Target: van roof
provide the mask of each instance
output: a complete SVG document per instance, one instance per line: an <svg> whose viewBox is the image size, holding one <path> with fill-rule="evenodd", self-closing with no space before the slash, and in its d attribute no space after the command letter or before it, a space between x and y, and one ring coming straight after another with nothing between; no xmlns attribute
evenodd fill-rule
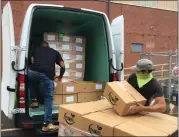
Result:
<svg viewBox="0 0 179 137"><path fill-rule="evenodd" d="M28 7L28 12L30 10L31 12L33 8L36 7L54 7L65 8L63 5L59 5L49 4L34 4L36 3L32 4ZM73 9L77 9L85 11L93 12L94 13L98 13L104 15L106 17L108 16L103 12L98 11L84 8L75 8L67 7L66 8L70 8Z"/></svg>

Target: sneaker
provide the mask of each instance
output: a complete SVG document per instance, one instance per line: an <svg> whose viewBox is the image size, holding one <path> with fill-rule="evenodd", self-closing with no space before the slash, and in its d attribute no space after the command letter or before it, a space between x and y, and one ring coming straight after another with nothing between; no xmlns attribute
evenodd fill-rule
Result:
<svg viewBox="0 0 179 137"><path fill-rule="evenodd" d="M51 123L50 123L46 125L44 124L42 128L42 131L46 132L50 131L54 131L58 130L59 126L55 125L54 125Z"/></svg>
<svg viewBox="0 0 179 137"><path fill-rule="evenodd" d="M31 108L38 108L39 106L39 102L38 104L37 100L32 100L32 103L30 105Z"/></svg>

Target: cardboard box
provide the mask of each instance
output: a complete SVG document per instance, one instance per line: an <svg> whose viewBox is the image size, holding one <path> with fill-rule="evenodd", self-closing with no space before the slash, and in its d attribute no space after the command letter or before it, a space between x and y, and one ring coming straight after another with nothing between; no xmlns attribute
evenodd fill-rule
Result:
<svg viewBox="0 0 179 137"><path fill-rule="evenodd" d="M59 46L57 48L58 51L70 52L74 52L77 53L75 52L84 53L85 51L85 46L81 45L79 45L71 43L63 42L59 42Z"/></svg>
<svg viewBox="0 0 179 137"><path fill-rule="evenodd" d="M100 92L94 92L82 93L78 93L78 103L87 102L92 101L96 101L101 99L101 96L103 96L103 91L98 91Z"/></svg>
<svg viewBox="0 0 179 137"><path fill-rule="evenodd" d="M128 121L123 123L122 123L115 127L114 128L114 136L139 136L137 137L142 136L167 136L167 134L163 132L159 131L152 127L148 127L142 124L137 123L133 121ZM143 123L147 122L148 121L143 121Z"/></svg>
<svg viewBox="0 0 179 137"><path fill-rule="evenodd" d="M140 115L140 114L129 116L122 117L117 114L116 112L111 109L107 109L107 110L99 112L96 112L83 116L83 127L80 127L80 128L93 134L101 136L166 136L171 135L176 131L177 131L177 125L175 124L173 125L168 122L164 119L162 119L162 121L156 119L159 119L155 117L155 121L153 118L153 124L151 124L151 118L148 118L149 115ZM150 117L154 116L152 113ZM161 114L158 114L158 118L159 116ZM170 119L172 118L168 118L166 119ZM174 121L177 121L177 117L176 120ZM147 119L144 118L147 117ZM172 134L168 134L171 133L173 133ZM166 122L161 122L164 121ZM170 124L165 124L168 123ZM165 126L162 125L164 124Z"/></svg>
<svg viewBox="0 0 179 137"><path fill-rule="evenodd" d="M80 45L85 45L86 41L87 40L83 37L82 36L68 35L64 34L66 35L62 34L59 34L59 41L62 42L66 42Z"/></svg>
<svg viewBox="0 0 179 137"><path fill-rule="evenodd" d="M59 44L57 48L57 49L59 52L63 51L61 52L66 52L73 51L73 45L71 43L67 43L59 42Z"/></svg>
<svg viewBox="0 0 179 137"><path fill-rule="evenodd" d="M78 80L83 80L84 76L84 70L82 69L65 69L65 74L64 72L63 78L68 78L73 80L77 79ZM56 70L56 76L59 76L60 75L60 68L58 69L57 67Z"/></svg>
<svg viewBox="0 0 179 137"><path fill-rule="evenodd" d="M64 124L59 122L59 124L58 137L60 137L69 136L67 137L75 136L90 137L91 136L92 137L92 135L91 134L78 129L70 127L70 126Z"/></svg>
<svg viewBox="0 0 179 137"><path fill-rule="evenodd" d="M74 80L77 80L80 81L78 80L82 81L84 77L84 70L75 70L69 69L65 69L65 73L64 73L63 77L68 78L70 78Z"/></svg>
<svg viewBox="0 0 179 137"><path fill-rule="evenodd" d="M73 81L73 79L63 77L61 83L64 83ZM59 81L58 82L58 78L57 77L54 81L57 85ZM60 74L56 75L56 76L60 76L58 75ZM56 88L56 87L55 86L55 88Z"/></svg>
<svg viewBox="0 0 179 137"><path fill-rule="evenodd" d="M98 112L97 112L83 116L84 118L83 124L84 123L83 127L84 131L88 131L92 134L95 134L101 136L113 136L113 133L114 127L128 121L132 121L133 120L141 117L141 115L139 115L123 117L120 116L111 109L109 109L104 111Z"/></svg>
<svg viewBox="0 0 179 137"><path fill-rule="evenodd" d="M137 118L139 118L143 116L145 116L145 114L138 114L126 116L119 116L115 110L113 109L106 109L108 110L100 111L107 114L115 118L115 119L122 118L126 121L133 120Z"/></svg>
<svg viewBox="0 0 179 137"><path fill-rule="evenodd" d="M67 82L57 82L56 80L57 85L54 91L54 94L70 94L77 93L77 82L73 81Z"/></svg>
<svg viewBox="0 0 179 137"><path fill-rule="evenodd" d="M62 82L70 82L74 80L72 79L63 77L62 80ZM59 76L58 74L57 76Z"/></svg>
<svg viewBox="0 0 179 137"><path fill-rule="evenodd" d="M111 108L112 108L111 104L105 99L102 100L93 102L78 103L65 105L61 105L59 108L59 118L58 120L63 123L79 129L83 126L83 120L84 120L82 116L86 115L87 114L99 111L105 110Z"/></svg>
<svg viewBox="0 0 179 137"><path fill-rule="evenodd" d="M62 95L54 95L54 99L53 104L55 105L59 105L63 104L63 100Z"/></svg>
<svg viewBox="0 0 179 137"><path fill-rule="evenodd" d="M85 62L81 61L65 61L65 68L67 69L80 70L85 70Z"/></svg>
<svg viewBox="0 0 179 137"><path fill-rule="evenodd" d="M109 115L105 113L99 112L95 112L97 113L94 113L83 116L84 120L83 121L83 126L82 126L79 128L90 133L94 135L103 136L113 136L113 127L114 127L119 124L124 122L126 121L121 118L119 121L119 119L115 119Z"/></svg>
<svg viewBox="0 0 179 137"><path fill-rule="evenodd" d="M97 99L99 95L102 96L103 90L96 89L95 87L96 83L91 82L77 81L77 79L66 79L66 77L63 77L62 80L63 81L67 80L69 82L59 82L58 79L55 79L54 81L56 84L56 86L54 90L54 94L68 94L77 93L81 93L83 94L79 94L82 98L86 98L87 100L92 98ZM99 84L104 85L104 83L97 83L98 85ZM89 94L89 97L87 98L84 96L88 96ZM93 92L95 93L92 93Z"/></svg>
<svg viewBox="0 0 179 137"><path fill-rule="evenodd" d="M54 95L54 103L53 101L54 105L58 105L65 104L77 103L77 94L71 94L67 95Z"/></svg>
<svg viewBox="0 0 179 137"><path fill-rule="evenodd" d="M78 79L83 80L84 76L84 70L75 70L69 69L65 69L64 77L66 77Z"/></svg>
<svg viewBox="0 0 179 137"><path fill-rule="evenodd" d="M65 70L64 77L68 78L71 79L69 78L73 79L71 78L75 79L73 78L79 79L83 79L84 77L85 66L84 63L80 62L79 63L75 63L65 64L65 68L66 68ZM60 75L60 66L56 65L55 68L55 75L58 76ZM70 67L72 68L69 68Z"/></svg>
<svg viewBox="0 0 179 137"><path fill-rule="evenodd" d="M86 39L84 37L80 36L74 36L73 38L73 42L77 44L85 45L86 43Z"/></svg>
<svg viewBox="0 0 179 137"><path fill-rule="evenodd" d="M133 121L144 126L149 127L150 127L159 131L166 134L168 136L170 136L175 133L178 129L177 121L178 121L177 117L175 117L163 114L157 113L159 114L155 113L151 113L149 114L144 116L139 119L136 119Z"/></svg>
<svg viewBox="0 0 179 137"><path fill-rule="evenodd" d="M59 47L59 42L53 41L47 41L45 42L49 42L48 43L50 47L51 48L55 50L57 50L58 45Z"/></svg>
<svg viewBox="0 0 179 137"><path fill-rule="evenodd" d="M58 42L58 34L54 32L45 32L44 35L44 40L50 42L48 41L53 41Z"/></svg>
<svg viewBox="0 0 179 137"><path fill-rule="evenodd" d="M77 103L77 94L71 94L67 95L63 95L63 104L66 104Z"/></svg>
<svg viewBox="0 0 179 137"><path fill-rule="evenodd" d="M84 54L79 53L67 52L60 52L62 57L64 61L84 61L85 59L85 54L83 53Z"/></svg>
<svg viewBox="0 0 179 137"><path fill-rule="evenodd" d="M137 103L140 103L144 105L146 101L146 99L137 91L129 84L128 85L127 81L124 81L120 82L111 82L107 83L104 91L104 95L113 106L113 107L119 115L123 116L128 114L128 109L132 106L137 105Z"/></svg>
<svg viewBox="0 0 179 137"><path fill-rule="evenodd" d="M82 81L77 81L80 85L78 92L80 93L81 91L81 93L90 92L100 91L104 91L105 83L100 82L96 82Z"/></svg>
<svg viewBox="0 0 179 137"><path fill-rule="evenodd" d="M178 118L173 116L161 113L154 112L150 113L149 113L145 116L150 117L162 120L167 120L170 124L177 125L178 125Z"/></svg>
<svg viewBox="0 0 179 137"><path fill-rule="evenodd" d="M114 136L171 136L178 130L177 121L178 120L177 117L175 117L160 113L150 113L136 119L134 119L131 121L126 122L119 125L114 128Z"/></svg>
<svg viewBox="0 0 179 137"><path fill-rule="evenodd" d="M64 34L59 34L59 42L73 42L73 37L75 36Z"/></svg>

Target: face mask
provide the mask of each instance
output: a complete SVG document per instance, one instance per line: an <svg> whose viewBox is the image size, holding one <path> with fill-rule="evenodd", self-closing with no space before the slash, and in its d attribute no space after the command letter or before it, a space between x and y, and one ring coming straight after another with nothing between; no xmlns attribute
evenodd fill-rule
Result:
<svg viewBox="0 0 179 137"><path fill-rule="evenodd" d="M141 88L150 81L153 77L153 75L151 73L146 75L147 74L136 73L138 85L140 89Z"/></svg>

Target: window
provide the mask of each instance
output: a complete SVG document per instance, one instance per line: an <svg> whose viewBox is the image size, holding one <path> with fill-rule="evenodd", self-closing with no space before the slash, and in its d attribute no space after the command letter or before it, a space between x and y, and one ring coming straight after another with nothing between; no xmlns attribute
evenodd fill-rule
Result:
<svg viewBox="0 0 179 137"><path fill-rule="evenodd" d="M143 52L143 44L133 43L132 43L131 47L131 51L134 52L140 53Z"/></svg>

